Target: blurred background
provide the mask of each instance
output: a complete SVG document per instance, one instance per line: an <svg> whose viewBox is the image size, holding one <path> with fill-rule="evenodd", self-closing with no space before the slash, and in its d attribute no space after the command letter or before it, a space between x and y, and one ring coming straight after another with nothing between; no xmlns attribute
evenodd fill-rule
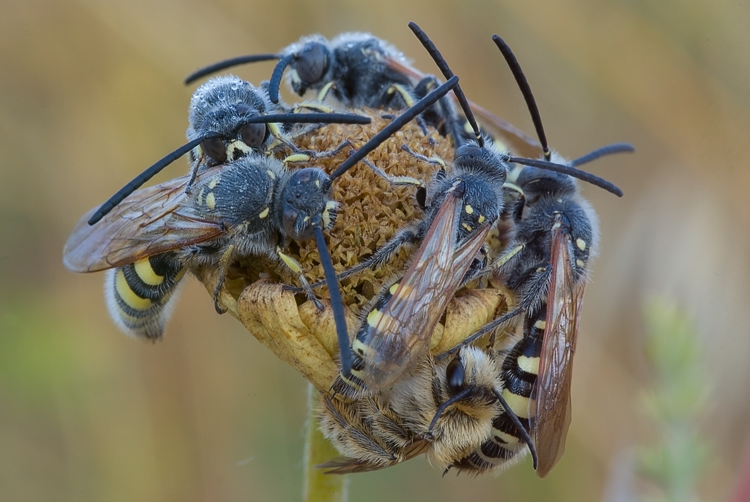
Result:
<svg viewBox="0 0 750 502"><path fill-rule="evenodd" d="M0 500L153 501L298 500L301 488L306 382L277 360L229 316L218 316L201 284L188 280L163 342L153 345L125 338L108 318L102 297L102 274L74 275L61 266L62 245L77 219L151 163L184 142L190 89L181 80L195 68L235 55L272 52L316 31L330 38L343 31L368 31L397 45L425 72L435 67L406 26L412 20L420 24L440 48L470 98L528 132L533 131L521 96L490 36L499 33L515 50L535 93L552 147L573 158L609 142L629 141L638 153L603 159L588 168L624 188L622 200L589 186L583 190L601 216L601 248L587 292L573 384L574 413L565 456L546 480L536 479L528 459L497 478L443 477L422 458L378 473L352 476L349 500L626 500L658 492L632 469L634 451L663 442L659 424L647 413L642 395L654 387L657 373L644 355L643 305L657 295L681 307L696 328L702 405L695 415L696 433L708 451L696 485L703 500L731 500L738 484L741 460L750 438L750 338L746 317L749 301L750 214L747 136L750 126L750 3L722 0L413 1L399 2L190 1L5 0L0 25L0 480ZM258 63L235 71L256 84L270 75L273 63ZM183 174L186 165L178 161L160 179Z"/></svg>

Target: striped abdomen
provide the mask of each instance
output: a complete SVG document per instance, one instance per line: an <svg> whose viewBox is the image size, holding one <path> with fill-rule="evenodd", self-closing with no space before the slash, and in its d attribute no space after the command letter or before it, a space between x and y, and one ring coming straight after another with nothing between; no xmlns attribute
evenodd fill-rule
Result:
<svg viewBox="0 0 750 502"><path fill-rule="evenodd" d="M172 252L143 259L128 265L107 271L105 279L105 295L109 312L114 321L123 332L130 336L142 337L155 341L162 337L165 325L171 311L170 302L185 271Z"/></svg>
<svg viewBox="0 0 750 502"><path fill-rule="evenodd" d="M504 383L502 395L511 410L518 418L524 428L528 431L535 408L531 395L537 378L541 348L544 335L546 310L543 306L535 316L526 317L523 338L515 344L503 361L501 378ZM488 470L503 469L512 464L508 461L519 460L526 451L526 444L507 413L503 412L493 420L491 437L472 453L450 467L471 473L480 474Z"/></svg>

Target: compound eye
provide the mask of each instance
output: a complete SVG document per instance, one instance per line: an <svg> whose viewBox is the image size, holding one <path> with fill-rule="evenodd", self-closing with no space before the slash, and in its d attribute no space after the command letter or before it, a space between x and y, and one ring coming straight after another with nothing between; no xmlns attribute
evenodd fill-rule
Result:
<svg viewBox="0 0 750 502"><path fill-rule="evenodd" d="M296 71L301 81L308 84L314 84L320 81L323 77L327 69L328 63L328 51L325 46L319 43L309 43L298 54L296 60Z"/></svg>
<svg viewBox="0 0 750 502"><path fill-rule="evenodd" d="M454 159L463 158L479 158L482 154L482 148L476 145L466 144L459 147L455 152Z"/></svg>
<svg viewBox="0 0 750 502"><path fill-rule="evenodd" d="M247 124L243 126L240 133L242 141L249 147L259 149L263 144L267 135L267 126L264 124L257 124Z"/></svg>
<svg viewBox="0 0 750 502"><path fill-rule="evenodd" d="M220 164L225 162L227 158L226 148L223 141L219 138L210 138L201 142L200 146L205 155L206 155L214 161Z"/></svg>
<svg viewBox="0 0 750 502"><path fill-rule="evenodd" d="M459 356L456 356L448 365L446 369L446 379L448 387L453 394L456 394L465 388L465 369Z"/></svg>

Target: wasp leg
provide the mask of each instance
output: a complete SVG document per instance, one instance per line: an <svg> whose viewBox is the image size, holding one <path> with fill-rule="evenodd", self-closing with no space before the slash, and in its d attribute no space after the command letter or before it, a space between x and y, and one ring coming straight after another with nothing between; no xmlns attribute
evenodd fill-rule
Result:
<svg viewBox="0 0 750 502"><path fill-rule="evenodd" d="M314 159L334 157L347 147L351 147L352 143L348 140L346 140L341 143L333 150L318 152L310 150L300 150L295 147L295 153L285 158L281 161L286 164L293 163L308 163Z"/></svg>
<svg viewBox="0 0 750 502"><path fill-rule="evenodd" d="M305 292L309 300L312 301L316 308L319 312L323 310L324 306L320 300L314 295L312 288L306 278L299 262L290 256L282 252L280 248L277 248L276 252L280 259L293 273L297 275L301 285L301 289ZM320 283L325 285L325 280Z"/></svg>
<svg viewBox="0 0 750 502"><path fill-rule="evenodd" d="M366 164L375 174L386 180L389 184L397 186L416 186L419 188L423 188L425 184L421 180L407 176L391 176L386 173L364 158L362 162Z"/></svg>
<svg viewBox="0 0 750 502"><path fill-rule="evenodd" d="M213 294L213 298L215 309L219 314L224 314L227 309L219 303L219 299L221 291L225 282L229 265L233 262L235 245L229 245L222 255L219 261L219 275Z"/></svg>

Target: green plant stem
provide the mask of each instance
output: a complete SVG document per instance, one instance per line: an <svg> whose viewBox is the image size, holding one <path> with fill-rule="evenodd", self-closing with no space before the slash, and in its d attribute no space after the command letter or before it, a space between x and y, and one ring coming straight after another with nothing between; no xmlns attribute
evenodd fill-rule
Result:
<svg viewBox="0 0 750 502"><path fill-rule="evenodd" d="M304 475L303 502L347 502L347 487L348 477L341 475L328 475L321 469L316 468L316 466L340 455L318 429L318 420L315 414L315 409L319 400L319 393L311 383L308 387L308 406L307 429L304 456Z"/></svg>

